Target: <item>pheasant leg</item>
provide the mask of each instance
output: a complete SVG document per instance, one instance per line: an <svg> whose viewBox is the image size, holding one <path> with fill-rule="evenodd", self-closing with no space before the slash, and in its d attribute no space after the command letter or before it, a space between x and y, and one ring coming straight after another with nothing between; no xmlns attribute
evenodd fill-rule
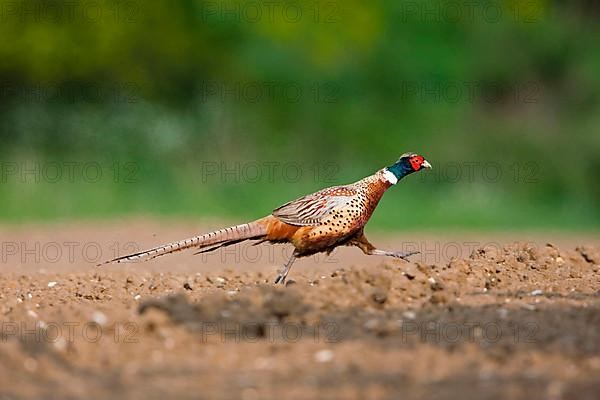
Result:
<svg viewBox="0 0 600 400"><path fill-rule="evenodd" d="M291 269L292 265L296 258L296 254L292 254L288 261L286 263L278 273L278 275L275 280L275 284L282 283L280 284L285 284L285 281L287 276Z"/></svg>
<svg viewBox="0 0 600 400"><path fill-rule="evenodd" d="M406 261L409 256L414 255L419 253L419 251L401 252L403 251L389 251L378 249L372 244L369 242L363 233L360 233L356 238L349 242L349 245L353 245L359 247L365 254L369 255L373 255L388 256L402 259Z"/></svg>

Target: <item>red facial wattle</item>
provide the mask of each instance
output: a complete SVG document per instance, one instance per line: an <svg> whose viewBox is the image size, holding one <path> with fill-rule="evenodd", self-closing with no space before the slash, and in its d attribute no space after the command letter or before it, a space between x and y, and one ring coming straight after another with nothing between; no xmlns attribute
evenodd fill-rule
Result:
<svg viewBox="0 0 600 400"><path fill-rule="evenodd" d="M421 167L424 161L424 158L421 156L413 156L410 160L411 167L412 167L414 171L418 171Z"/></svg>

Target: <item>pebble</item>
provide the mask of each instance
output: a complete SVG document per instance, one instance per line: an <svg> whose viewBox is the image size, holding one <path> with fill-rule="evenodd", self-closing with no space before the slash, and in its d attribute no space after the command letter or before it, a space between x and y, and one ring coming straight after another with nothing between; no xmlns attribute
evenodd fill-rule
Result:
<svg viewBox="0 0 600 400"><path fill-rule="evenodd" d="M379 304L384 304L387 300L388 299L387 295L384 291L380 289L376 289L371 295L372 300L376 303Z"/></svg>
<svg viewBox="0 0 600 400"><path fill-rule="evenodd" d="M48 282L47 286L50 288L51 288L57 285L57 282L53 281L49 282Z"/></svg>
<svg viewBox="0 0 600 400"><path fill-rule="evenodd" d="M543 291L539 289L537 289L530 292L531 297L532 296L537 296L543 294Z"/></svg>
<svg viewBox="0 0 600 400"><path fill-rule="evenodd" d="M379 322L375 319L369 319L364 325L364 327L368 330L372 330L378 326L379 324Z"/></svg>
<svg viewBox="0 0 600 400"><path fill-rule="evenodd" d="M66 350L67 346L67 342L64 338L60 337L59 339L53 342L53 345L57 350L62 351Z"/></svg>
<svg viewBox="0 0 600 400"><path fill-rule="evenodd" d="M322 363L329 362L333 360L334 356L333 352L330 350L324 349L326 350L321 350L315 353L314 356L316 362Z"/></svg>
<svg viewBox="0 0 600 400"><path fill-rule="evenodd" d="M402 315L403 317L410 320L414 320L416 317L416 313L413 311L404 311Z"/></svg>
<svg viewBox="0 0 600 400"><path fill-rule="evenodd" d="M106 315L100 311L94 311L92 314L91 319L96 323L101 326L105 326L108 321L108 319Z"/></svg>

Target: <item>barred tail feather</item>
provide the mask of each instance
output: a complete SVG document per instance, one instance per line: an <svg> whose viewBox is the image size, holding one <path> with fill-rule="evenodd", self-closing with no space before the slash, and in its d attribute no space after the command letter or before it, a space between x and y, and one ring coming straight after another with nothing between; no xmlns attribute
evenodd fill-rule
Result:
<svg viewBox="0 0 600 400"><path fill-rule="evenodd" d="M154 248L120 257L98 264L98 266L113 263L119 263L141 261L147 261L157 257L194 247L201 249L211 247L210 251L215 248L232 244L251 239L262 239L267 233L267 225L261 220L221 229L216 231L155 247Z"/></svg>

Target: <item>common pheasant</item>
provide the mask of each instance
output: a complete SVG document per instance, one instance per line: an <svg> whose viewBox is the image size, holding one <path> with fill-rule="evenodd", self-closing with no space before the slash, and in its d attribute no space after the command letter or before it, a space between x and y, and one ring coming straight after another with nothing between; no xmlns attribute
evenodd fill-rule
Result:
<svg viewBox="0 0 600 400"><path fill-rule="evenodd" d="M247 240L258 240L257 244L262 242L279 243L291 243L295 248L292 255L279 272L274 283L284 283L295 259L321 252L329 253L339 246L343 245L359 247L365 254L388 256L404 259L418 252L405 253L398 251L387 251L378 249L368 241L364 234L363 229L386 190L407 175L431 166L422 156L414 153L404 153L394 164L352 184L330 187L289 202L275 209L272 214L252 222L230 227L160 246L144 251L116 258L105 263L116 263L151 259L163 255L194 247L200 250L196 254L210 251Z"/></svg>

